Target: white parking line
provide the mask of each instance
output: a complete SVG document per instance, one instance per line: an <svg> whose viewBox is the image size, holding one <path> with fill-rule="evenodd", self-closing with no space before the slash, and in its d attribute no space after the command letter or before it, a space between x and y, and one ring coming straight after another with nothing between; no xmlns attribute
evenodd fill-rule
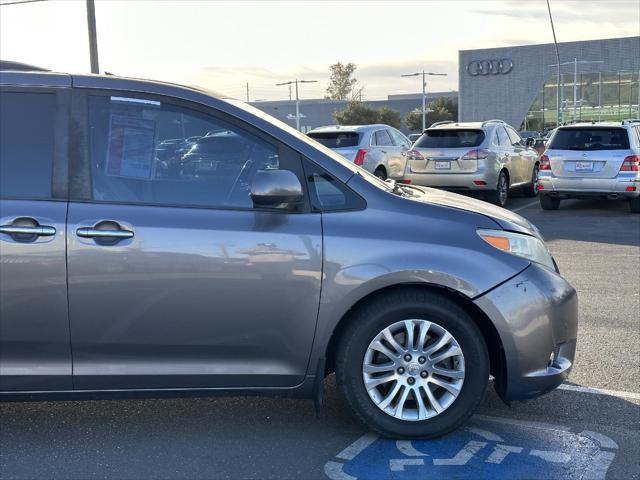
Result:
<svg viewBox="0 0 640 480"><path fill-rule="evenodd" d="M619 391L603 389L582 386L576 385L562 384L557 388L563 390L594 394L611 396L623 398L627 398L635 400L640 400L640 393Z"/></svg>
<svg viewBox="0 0 640 480"><path fill-rule="evenodd" d="M512 210L513 212L517 212L527 208L538 204L540 202L537 200L535 201L534 201L519 207Z"/></svg>

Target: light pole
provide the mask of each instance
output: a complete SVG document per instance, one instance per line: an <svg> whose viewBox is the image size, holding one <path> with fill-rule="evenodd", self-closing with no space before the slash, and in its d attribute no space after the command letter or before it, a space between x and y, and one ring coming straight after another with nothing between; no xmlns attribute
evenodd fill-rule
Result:
<svg viewBox="0 0 640 480"><path fill-rule="evenodd" d="M551 9L550 5L549 0L547 0L547 4L550 22L553 36L555 51L557 62L556 66L557 68L557 79L556 102L556 125L559 126L560 124L560 107L561 103L560 92L560 59L558 45L555 30ZM544 96L544 85L543 87L543 98Z"/></svg>
<svg viewBox="0 0 640 480"><path fill-rule="evenodd" d="M572 120L575 121L577 114L577 82L578 64L583 64L604 63L603 61L599 61L579 60L575 57L573 61L565 62L557 64L550 65L549 67L555 67L559 68L562 66L574 64L573 90L573 111Z"/></svg>
<svg viewBox="0 0 640 480"><path fill-rule="evenodd" d="M99 72L97 37L95 10L94 0L86 0L87 18L89 42L91 73L96 74L100 73Z"/></svg>
<svg viewBox="0 0 640 480"><path fill-rule="evenodd" d="M295 84L295 100L296 112L295 116L296 124L296 128L299 132L300 128L300 121L301 115L299 109L299 98L298 83L317 83L317 80L302 80L297 79L290 81L276 84L276 86L290 85Z"/></svg>
<svg viewBox="0 0 640 480"><path fill-rule="evenodd" d="M449 74L443 73L439 73L427 72L423 70L421 72L417 72L409 74L404 74L400 77L411 77L422 76L422 131L426 130L426 76L446 76Z"/></svg>

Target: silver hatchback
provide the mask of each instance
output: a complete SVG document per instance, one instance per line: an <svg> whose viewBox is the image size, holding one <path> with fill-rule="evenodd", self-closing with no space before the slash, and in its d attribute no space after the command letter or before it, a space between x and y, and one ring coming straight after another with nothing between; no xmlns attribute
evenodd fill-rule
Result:
<svg viewBox="0 0 640 480"><path fill-rule="evenodd" d="M361 126L343 126L337 125L318 128L308 132L308 136L338 153L383 180L388 178L397 179L401 178L404 172L406 161L406 152L411 148L411 142L406 136L396 129L388 125L382 124L374 124Z"/></svg>
<svg viewBox="0 0 640 480"><path fill-rule="evenodd" d="M547 149L541 157L540 174L540 201L543 209L554 210L559 207L561 199L578 198L628 199L631 212L640 213L640 121L633 120L620 122L584 123L561 127L556 130L550 139Z"/></svg>
<svg viewBox="0 0 640 480"><path fill-rule="evenodd" d="M424 132L407 155L407 163L404 179L405 183L480 194L493 203L502 206L506 204L510 188L523 187L527 196L536 196L538 192L538 156L513 128L498 119L482 122L467 122L463 123L445 122L436 123Z"/></svg>

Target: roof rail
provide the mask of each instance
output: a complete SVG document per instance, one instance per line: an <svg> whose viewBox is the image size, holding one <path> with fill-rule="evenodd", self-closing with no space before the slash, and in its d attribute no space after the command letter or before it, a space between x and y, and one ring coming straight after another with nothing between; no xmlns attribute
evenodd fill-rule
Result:
<svg viewBox="0 0 640 480"><path fill-rule="evenodd" d="M451 124L457 123L457 122L450 120L448 121L441 121L435 122L432 124L431 124L429 128L432 128L440 125Z"/></svg>
<svg viewBox="0 0 640 480"><path fill-rule="evenodd" d="M14 61L0 60L0 71L51 71L44 68L23 63Z"/></svg>
<svg viewBox="0 0 640 480"><path fill-rule="evenodd" d="M491 119L482 122L482 127L489 123L500 123L505 124L507 123L502 120L498 119Z"/></svg>
<svg viewBox="0 0 640 480"><path fill-rule="evenodd" d="M640 123L640 119L624 119L622 122L623 125L626 125L634 123Z"/></svg>

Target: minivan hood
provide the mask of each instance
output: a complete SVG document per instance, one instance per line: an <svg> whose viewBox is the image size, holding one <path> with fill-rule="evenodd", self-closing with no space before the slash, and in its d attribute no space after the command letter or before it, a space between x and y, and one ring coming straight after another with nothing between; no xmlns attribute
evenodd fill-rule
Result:
<svg viewBox="0 0 640 480"><path fill-rule="evenodd" d="M506 209L466 196L428 187L418 187L425 192L424 196L411 198L417 201L465 210L483 215L492 219L501 227L506 230L524 233L538 237L542 239L539 230L533 224L523 217Z"/></svg>

